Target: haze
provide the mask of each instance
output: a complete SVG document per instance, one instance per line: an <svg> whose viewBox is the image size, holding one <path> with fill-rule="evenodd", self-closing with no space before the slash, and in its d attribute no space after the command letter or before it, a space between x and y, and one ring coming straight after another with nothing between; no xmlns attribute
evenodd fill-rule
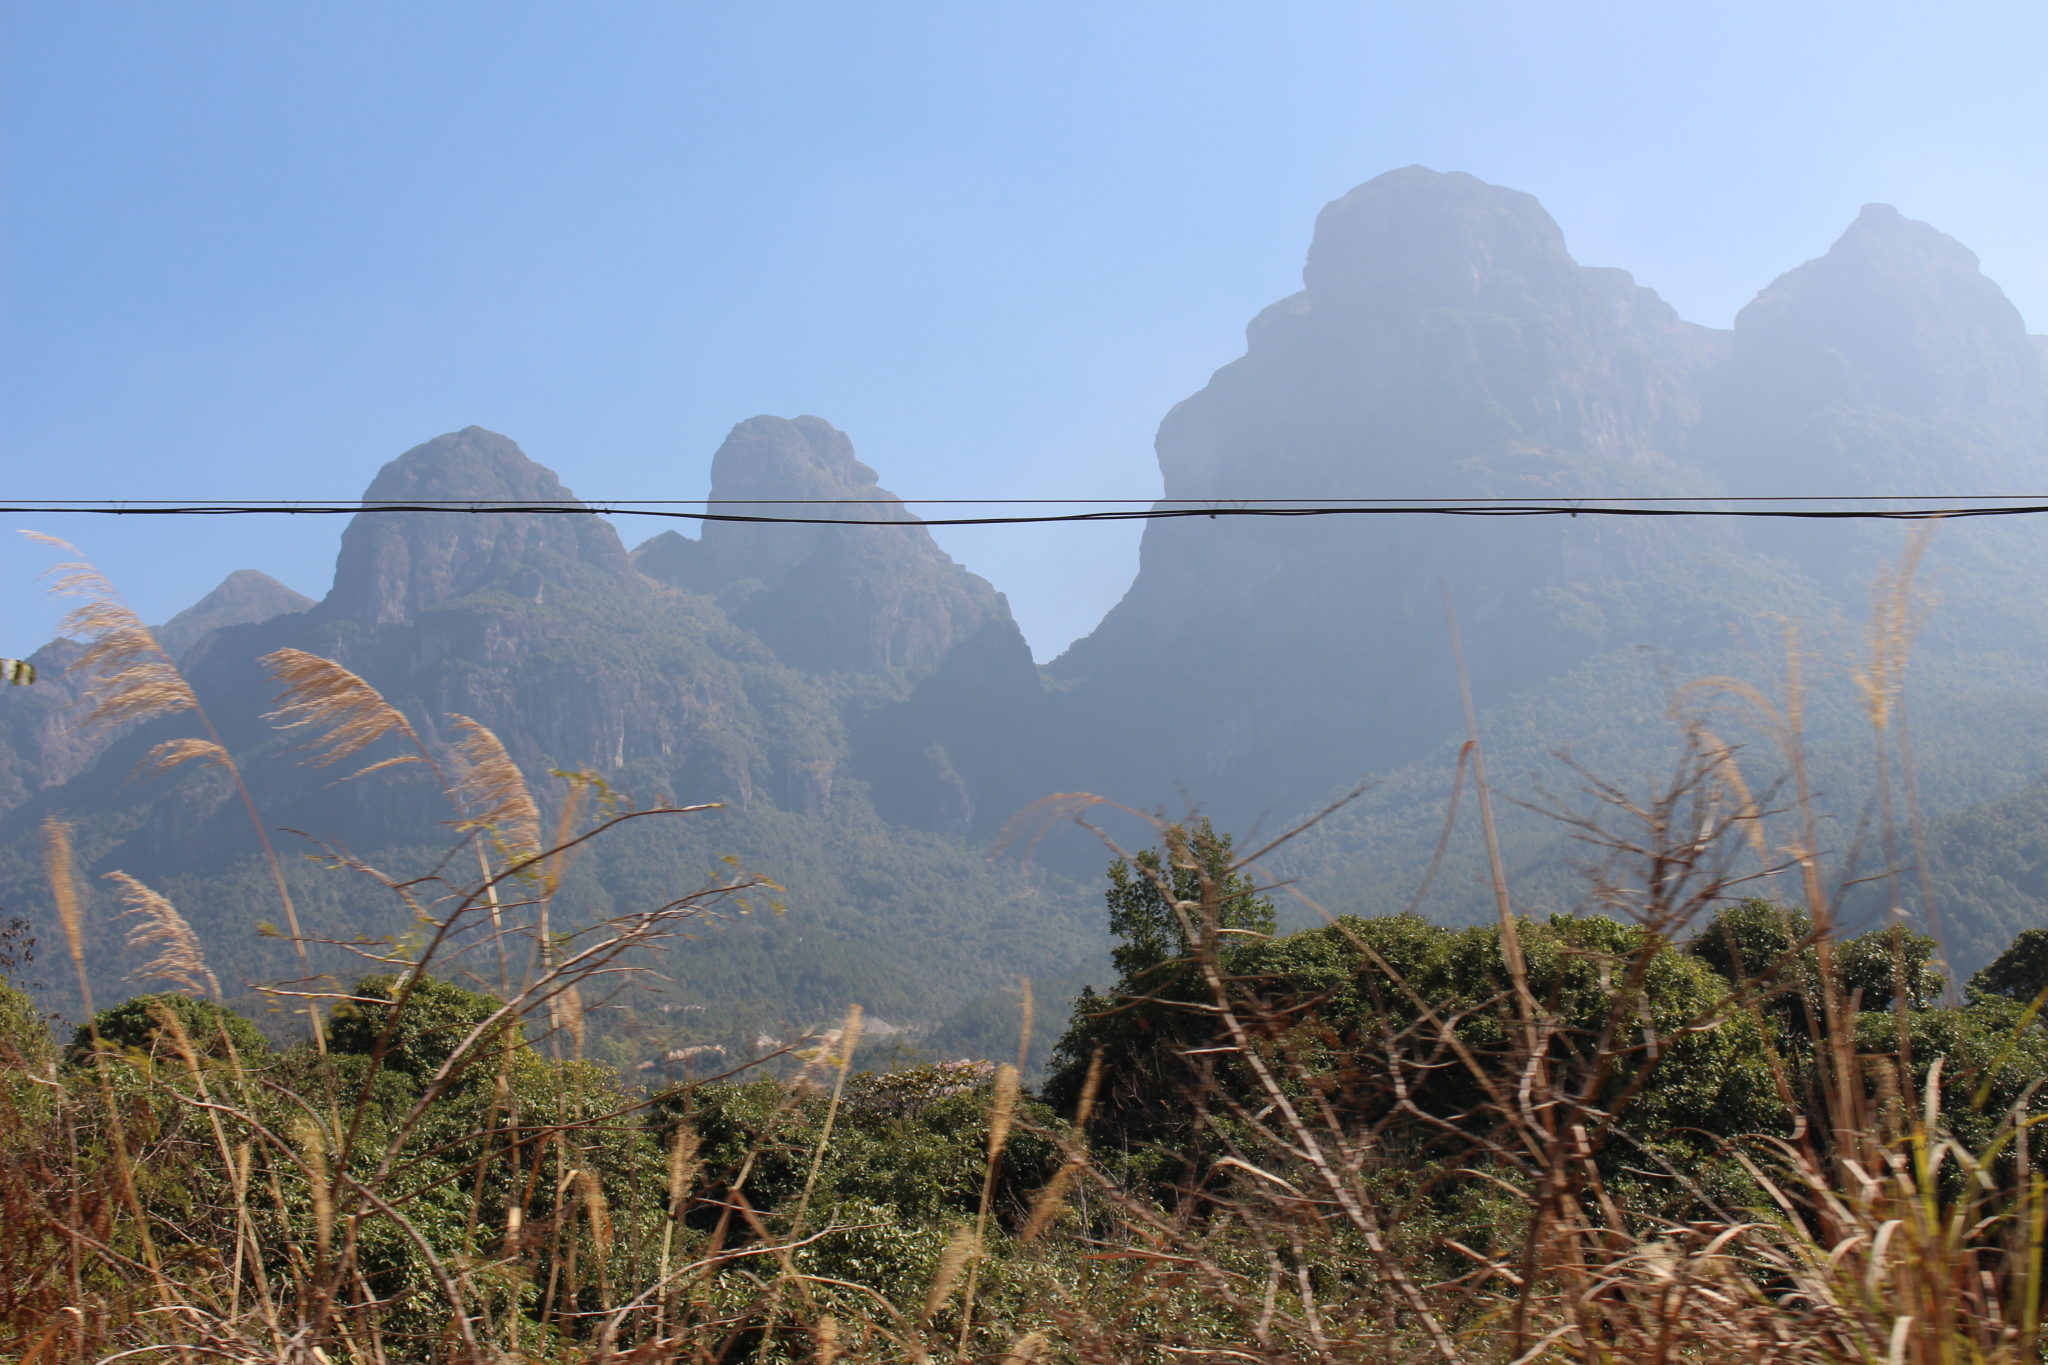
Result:
<svg viewBox="0 0 2048 1365"><path fill-rule="evenodd" d="M2048 27L2038 6L1764 5L1092 6L509 5L152 8L82 2L0 9L0 272L5 278L0 434L10 497L353 498L401 450L472 423L510 434L583 497L698 498L726 429L758 413L824 415L907 497L1156 496L1152 435L1161 415L1242 351L1244 320L1293 289L1317 207L1374 174L1416 162L1537 194L1584 263L1627 267L1692 320L1719 326L1779 271L1823 252L1865 201L1887 201L1970 245L2038 331L2048 313L2048 270L2038 250L2048 105L2035 68ZM152 523L16 517L77 539L155 621L169 618L236 568L259 567L316 598L328 587L340 522ZM943 546L1006 591L1040 660L1091 628L1131 580L1135 528L942 532ZM26 654L50 635L55 611L27 588L46 557L8 544L0 563L18 586L0 599L0 652ZM623 523L630 544L659 528Z"/></svg>

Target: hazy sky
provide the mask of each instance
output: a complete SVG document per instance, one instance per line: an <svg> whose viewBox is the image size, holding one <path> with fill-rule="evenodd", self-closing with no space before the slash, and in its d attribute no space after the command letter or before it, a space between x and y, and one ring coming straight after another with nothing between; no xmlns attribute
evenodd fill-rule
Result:
<svg viewBox="0 0 2048 1365"><path fill-rule="evenodd" d="M1262 305L1293 291L1316 209L1360 181L1410 162L1467 171L1538 195L1583 263L1626 266L1695 320L1721 326L1776 273L1823 251L1865 201L1886 200L1973 246L2037 330L2048 330L2047 7L2031 4L1628 4L780 3L119 3L0 3L0 497L353 498L393 455L470 422L507 433L584 497L697 498L725 430L755 413L817 413L845 429L891 489L909 496L1154 496L1151 436L1162 414L1242 350L1242 326ZM321 595L341 524L15 518L76 539L158 621L244 566ZM952 553L1007 592L1041 659L1093 626L1135 567L1135 530L1108 527L942 534ZM55 616L32 580L43 554L0 548L0 653L33 649ZM621 519L629 545L660 528Z"/></svg>

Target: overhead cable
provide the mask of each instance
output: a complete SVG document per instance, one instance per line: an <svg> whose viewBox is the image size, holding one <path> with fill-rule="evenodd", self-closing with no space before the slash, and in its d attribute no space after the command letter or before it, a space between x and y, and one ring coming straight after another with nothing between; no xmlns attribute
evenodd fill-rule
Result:
<svg viewBox="0 0 2048 1365"><path fill-rule="evenodd" d="M1813 520L1918 520L2048 513L2048 495L1946 499L1886 495L1881 497L1550 499L1326 499L1141 500L1137 499L909 499L538 501L491 499L315 502L286 501L212 502L165 500L51 500L0 505L0 513L133 516L342 515L408 513L635 516L706 522L807 525L948 527L1171 520L1236 517L1283 518L1346 516L1445 516L1688 517ZM1085 506L1100 510L999 515L919 517L907 512L912 506ZM720 507L858 507L892 508L899 515L886 517L819 516L711 510ZM1817 506L1842 503L1885 504L1880 506Z"/></svg>

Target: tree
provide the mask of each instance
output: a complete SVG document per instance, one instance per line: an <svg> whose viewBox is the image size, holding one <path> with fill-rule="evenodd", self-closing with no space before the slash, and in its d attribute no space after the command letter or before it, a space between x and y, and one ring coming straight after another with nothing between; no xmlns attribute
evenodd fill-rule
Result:
<svg viewBox="0 0 2048 1365"><path fill-rule="evenodd" d="M1974 997L1998 996L2024 1003L2031 1003L2048 991L2048 929L2034 928L2021 932L2001 955L1971 978L1968 992Z"/></svg>
<svg viewBox="0 0 2048 1365"><path fill-rule="evenodd" d="M1209 992L1197 966L1189 929L1201 933L1205 880L1215 909L1221 965L1227 974L1248 949L1274 935L1277 920L1270 899L1260 894L1253 878L1232 869L1233 837L1217 833L1206 818L1190 827L1169 827L1165 849L1150 849L1110 864L1105 895L1109 927L1119 942L1110 955L1118 979L1107 993L1087 986L1074 1003L1073 1020L1055 1048L1044 1096L1058 1109L1071 1113L1077 1103L1092 1059L1099 1050L1106 1061L1100 1111L1122 1140L1132 1144L1184 1129L1189 1111L1181 1093L1186 1085L1165 1051L1176 1041L1192 1047L1197 1033L1206 1038L1207 1021L1186 1007L1207 1000Z"/></svg>
<svg viewBox="0 0 2048 1365"><path fill-rule="evenodd" d="M99 1011L94 1018L102 1044L115 1049L132 1049L155 1056L175 1056L175 1043L161 1019L164 1011L174 1016L197 1055L225 1062L231 1051L245 1061L267 1056L272 1049L255 1025L240 1015L214 1002L172 992L134 997L118 1005ZM68 1055L75 1062L90 1056L91 1029L78 1028Z"/></svg>
<svg viewBox="0 0 2048 1365"><path fill-rule="evenodd" d="M1806 912L1753 897L1720 911L1688 945L1689 952L1737 989L1754 995L1781 1022L1784 1046L1797 1047L1799 1038L1813 1036L1806 1015L1807 1001L1818 1004L1821 987L1815 931ZM1835 953L1836 987L1844 1010L1883 1011L1892 1009L1903 977L1909 1011L1936 1005L1945 991L1943 979L1932 965L1937 945L1929 936L1902 929L1895 944L1891 927L1879 927L1839 944ZM1825 1010L1815 1009L1815 1027L1825 1030Z"/></svg>
<svg viewBox="0 0 2048 1365"><path fill-rule="evenodd" d="M351 989L352 1000L334 1011L328 1040L330 1050L339 1054L376 1055L382 1049L382 1065L422 1081L433 1077L473 1029L501 1007L498 999L426 975L418 979L401 1009L394 1010L402 983L398 976L378 975L362 979ZM471 1063L493 1050L487 1039L471 1050Z"/></svg>

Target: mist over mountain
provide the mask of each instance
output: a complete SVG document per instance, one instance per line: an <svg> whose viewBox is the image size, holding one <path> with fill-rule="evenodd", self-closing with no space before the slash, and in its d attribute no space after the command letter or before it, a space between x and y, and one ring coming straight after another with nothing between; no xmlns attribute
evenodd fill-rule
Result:
<svg viewBox="0 0 2048 1365"><path fill-rule="evenodd" d="M257 574L239 574L163 630L256 790L266 820L410 866L453 838L433 787L405 768L337 786L262 719L273 694L254 660L285 645L332 657L374 683L436 745L459 713L493 728L548 801L555 770L593 770L640 798L725 802L721 812L623 838L617 855L581 867L565 894L585 915L698 878L729 853L784 883L787 907L695 945L676 990L723 1006L733 1028L827 1014L855 1000L896 1021L937 1027L1022 975L1066 976L1099 962L1098 849L1063 843L1030 868L986 858L989 839L1024 804L1054 791L1090 791L1176 815L1196 804L1227 829L1273 828L1371 775L1375 790L1287 851L1284 867L1331 910L1399 910L1418 888L1442 823L1463 724L1439 584L1451 587L1496 782L1526 795L1554 749L1633 782L1666 760L1673 687L1703 673L1770 681L1784 659L1779 622L1799 621L1810 657L1809 732L1839 862L1870 799L1869 743L1853 678L1873 573L1904 544L1899 527L1601 518L1201 518L1148 523L1136 580L1096 630L1040 669L995 588L950 559L825 419L760 416L736 425L711 465L714 511L769 511L785 500L824 500L892 524L861 528L708 522L699 538L664 531L631 550L595 515L360 513L345 532L332 591L315 605ZM1359 185L1319 215L1299 291L1252 319L1245 352L1164 417L1156 440L1165 497L1176 500L1529 497L1956 496L2025 492L2048 464L2048 352L1960 243L1883 205L1868 206L1826 255L1780 275L1725 331L1690 324L1623 270L1580 265L1533 196L1412 166ZM1957 886L1960 954L2048 912L2018 834L2048 768L2048 610L2034 587L2048 563L2042 531L1985 522L1941 526L1927 560L1941 603L1922 632L1911 684L1919 795ZM135 762L177 719L94 742L67 729L69 642L37 655L47 683L0 697L0 902L46 916L31 836L47 812L76 819L90 871L126 870L173 895L238 981L284 972L278 945L249 937L266 910L251 836L217 771L130 782ZM509 439L473 426L415 447L379 472L368 500L573 497ZM1572 903L1572 847L1556 827L1518 808L1502 816L1518 897L1532 912ZM311 910L350 931L389 932L390 908L310 866L295 872ZM1462 823L1425 911L1452 920L1478 912L1477 834ZM1753 726L1726 720L1762 790L1776 761ZM94 948L110 991L126 963L103 915Z"/></svg>
<svg viewBox="0 0 2048 1365"><path fill-rule="evenodd" d="M963 765L982 835L1032 795L1079 788L1176 813L1198 804L1229 828L1277 827L1368 776L1379 786L1281 860L1333 909L1400 910L1420 885L1443 819L1463 724L1439 584L1451 587L1496 780L1518 797L1577 785L1552 752L1564 749L1599 774L1638 785L1666 760L1673 695L1691 677L1722 674L1773 687L1785 665L1782 623L1800 622L1809 742L1827 806L1830 867L1842 868L1873 795L1869 736L1857 687L1872 580L1906 545L1900 527L1861 524L1379 517L1151 522L1135 583L1098 629L1045 668L1045 695L1025 700L1017 660L971 689L927 684L889 722L957 749L976 715L1032 716L1036 738ZM1725 332L1691 325L1621 270L1577 266L1554 223L1530 195L1416 167L1381 175L1323 210L1299 292L1263 311L1247 329L1247 352L1165 417L1157 444L1169 499L1539 497L1966 495L2026 490L2048 456L2045 349L1963 246L1885 206L1869 206L1828 254L1774 280ZM2048 537L2019 520L1941 525L1921 579L1941 602L1923 621L1912 673L1918 792L1935 819L2029 784L2048 768L2043 709L2048 620L2029 585L2048 570ZM1580 886L1571 845L1555 824L1511 807L1502 820L1529 909L1567 909ZM1426 909L1455 919L1487 912L1476 828L1461 831ZM1784 767L1767 736L1739 713L1719 717L1762 790ZM1984 929L1970 952L1996 951L1999 931ZM2048 902L2026 901L2011 922L2048 912Z"/></svg>

